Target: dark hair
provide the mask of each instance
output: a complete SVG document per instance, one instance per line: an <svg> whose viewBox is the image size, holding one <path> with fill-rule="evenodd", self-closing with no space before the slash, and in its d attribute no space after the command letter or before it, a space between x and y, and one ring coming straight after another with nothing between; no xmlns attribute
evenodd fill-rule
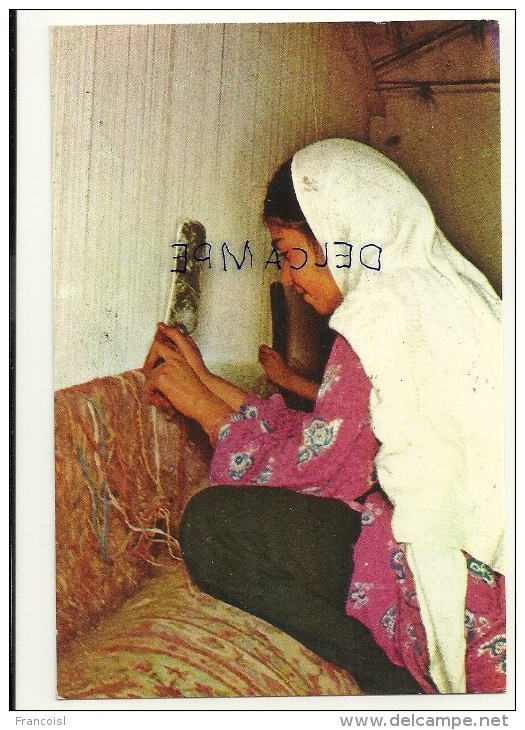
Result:
<svg viewBox="0 0 525 730"><path fill-rule="evenodd" d="M267 188L263 209L263 221L273 220L284 227L291 227L301 230L306 236L316 239L301 209L296 196L293 184L291 167L293 158L289 158L286 162L281 165L274 174Z"/></svg>

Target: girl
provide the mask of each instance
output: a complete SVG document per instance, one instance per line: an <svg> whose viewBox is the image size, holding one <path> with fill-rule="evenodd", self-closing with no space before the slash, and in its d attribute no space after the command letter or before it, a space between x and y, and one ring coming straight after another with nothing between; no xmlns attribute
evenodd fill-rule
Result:
<svg viewBox="0 0 525 730"><path fill-rule="evenodd" d="M321 315L331 314L330 326L338 333L312 413L288 411L278 395L263 401L210 374L193 342L175 331L160 328L177 346L177 352L156 341L146 364L149 392L163 394L180 412L199 421L215 444L210 480L219 487L200 493L188 504L181 527L181 546L191 574L204 590L270 621L354 675L366 693L504 691L504 629L503 522L500 302L485 278L451 246L437 227L427 201L399 168L376 151L355 141L334 139L318 142L298 152L273 178L266 197L264 215L274 245L283 255L282 282L293 286Z"/></svg>

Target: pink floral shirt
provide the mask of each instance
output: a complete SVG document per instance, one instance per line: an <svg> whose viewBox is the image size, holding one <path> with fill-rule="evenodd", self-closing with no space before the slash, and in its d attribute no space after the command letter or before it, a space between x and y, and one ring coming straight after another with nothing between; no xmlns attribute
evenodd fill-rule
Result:
<svg viewBox="0 0 525 730"><path fill-rule="evenodd" d="M381 492L371 492L363 506L355 501L370 490L377 444L369 420L370 383L355 352L342 337L336 337L312 413L290 410L278 394L266 400L251 394L240 409L220 431L211 466L211 483L229 485L263 485L289 488L303 493L339 499L362 513L362 530L354 551L354 572L351 576L346 611L369 628L375 639L394 663L406 666L426 692L435 692L428 678L426 641L411 573L406 563L403 547L395 541L391 529L392 508ZM505 690L505 642L504 579L466 555L469 573L465 622L467 641L467 692L500 692Z"/></svg>
<svg viewBox="0 0 525 730"><path fill-rule="evenodd" d="M265 399L252 395L219 433L211 468L211 481L216 484L250 484L285 487L306 493L337 498L351 505L355 499L369 491L373 460L378 446L370 426L368 411L370 388L368 379L356 355L344 339L339 336L333 346L313 412L305 413L287 408L281 396L277 395Z"/></svg>

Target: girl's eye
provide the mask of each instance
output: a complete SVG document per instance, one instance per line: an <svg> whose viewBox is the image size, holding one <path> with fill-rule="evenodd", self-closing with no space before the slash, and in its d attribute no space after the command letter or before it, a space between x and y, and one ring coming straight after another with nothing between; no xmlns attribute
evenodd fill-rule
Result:
<svg viewBox="0 0 525 730"><path fill-rule="evenodd" d="M307 259L307 255L304 249L296 248L298 249L291 249L285 253L285 257L288 263L296 269L301 269L306 263Z"/></svg>

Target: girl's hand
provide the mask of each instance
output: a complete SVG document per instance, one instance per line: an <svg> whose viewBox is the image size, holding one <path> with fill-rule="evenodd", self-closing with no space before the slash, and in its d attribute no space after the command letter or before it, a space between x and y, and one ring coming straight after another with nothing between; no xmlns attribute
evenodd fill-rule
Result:
<svg viewBox="0 0 525 730"><path fill-rule="evenodd" d="M151 402L156 405L160 403L165 406L166 401L178 411L183 414L200 422L204 417L207 407L207 401L213 396L180 352L156 339L151 348L144 369L146 376L146 392Z"/></svg>
<svg viewBox="0 0 525 730"><path fill-rule="evenodd" d="M261 345L259 349L259 361L263 368L268 378L277 385L287 388L293 382L294 372L285 362L276 350L266 345Z"/></svg>
<svg viewBox="0 0 525 730"><path fill-rule="evenodd" d="M319 385L304 378L295 373L286 363L280 355L272 348L262 344L259 350L259 360L268 378L277 385L298 395L308 400L316 401Z"/></svg>
<svg viewBox="0 0 525 730"><path fill-rule="evenodd" d="M170 346L175 351L179 348L174 344L172 336L170 338L171 331L177 329L159 322L156 330L153 341L142 369L146 376L148 376L154 367L159 364L159 357L156 348L158 343Z"/></svg>
<svg viewBox="0 0 525 730"><path fill-rule="evenodd" d="M156 339L158 339L166 344L171 345L182 354L186 361L203 382L210 376L210 372L205 364L201 353L197 345L191 336L183 334L178 328L167 325L163 323L159 323L157 329Z"/></svg>
<svg viewBox="0 0 525 730"><path fill-rule="evenodd" d="M212 443L216 441L220 427L234 412L231 406L207 388L180 352L175 350L170 346L156 340L153 345L148 356L149 362L146 377L146 392L150 400L154 405L158 405L165 410L167 402L169 409L173 408L182 414L197 421L207 433Z"/></svg>

